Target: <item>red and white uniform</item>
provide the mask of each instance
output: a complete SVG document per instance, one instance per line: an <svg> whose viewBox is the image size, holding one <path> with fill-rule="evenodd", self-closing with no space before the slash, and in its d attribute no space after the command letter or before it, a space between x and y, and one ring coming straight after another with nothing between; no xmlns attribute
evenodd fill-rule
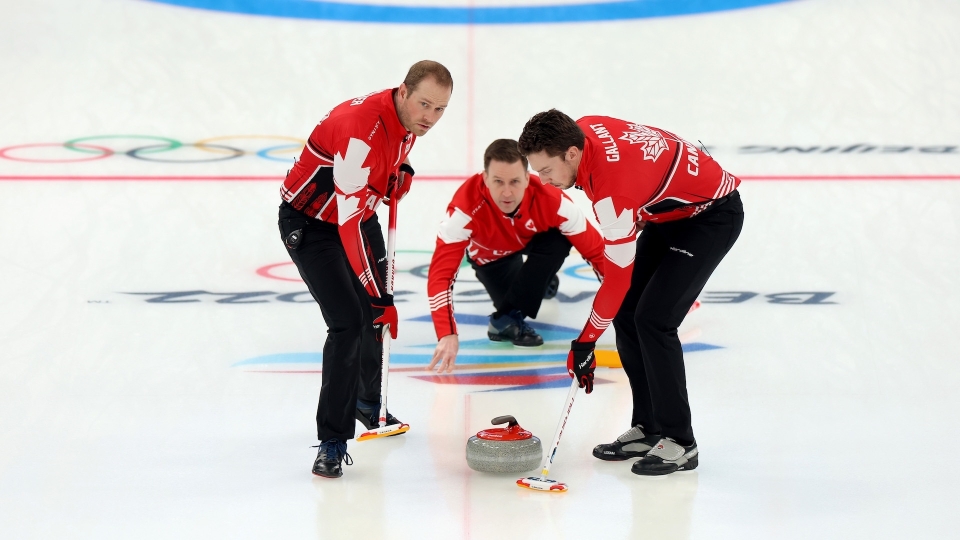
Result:
<svg viewBox="0 0 960 540"><path fill-rule="evenodd" d="M605 116L587 116L576 121L586 135L582 159L578 168L576 185L582 188L592 203L605 242L605 278L595 298L591 315L577 341L595 342L614 318L630 285L636 249L637 223L646 221L660 223L692 217L709 207L714 200L722 198L735 190L740 182L738 178L723 170L715 160L686 141L667 131Z"/></svg>
<svg viewBox="0 0 960 540"><path fill-rule="evenodd" d="M299 159L288 173L280 191L282 198L302 213L320 220L338 224L340 236L351 266L370 296L379 297L384 294L382 276L378 276L372 253L363 237L360 224L372 217L387 191L390 184L398 175L398 169L407 157L416 139L414 135L405 129L398 118L393 99L394 89L388 89L343 102L328 113L313 130ZM322 169L332 167L332 182L329 175L319 174Z"/></svg>
<svg viewBox="0 0 960 540"><path fill-rule="evenodd" d="M598 231L587 220L575 203L558 189L542 183L538 176L532 175L519 206L512 216L504 214L492 199L481 174L476 174L465 181L457 191L448 207L445 219L441 222L435 249L430 265L427 286L432 318L438 338L457 333L452 301L453 287L465 250L472 261L481 266L523 250L535 234L558 228L601 276L604 270L603 241Z"/></svg>

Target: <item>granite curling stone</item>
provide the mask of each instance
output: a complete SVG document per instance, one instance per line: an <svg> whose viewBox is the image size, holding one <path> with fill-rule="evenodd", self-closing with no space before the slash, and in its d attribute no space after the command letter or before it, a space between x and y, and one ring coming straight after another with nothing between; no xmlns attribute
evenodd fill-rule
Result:
<svg viewBox="0 0 960 540"><path fill-rule="evenodd" d="M481 472L504 473L516 473L528 471L538 467L542 458L542 447L540 439L521 427L513 416L507 415L495 418L490 422L494 425L508 423L507 428L492 428L481 431L468 439L466 446L466 460L471 469Z"/></svg>

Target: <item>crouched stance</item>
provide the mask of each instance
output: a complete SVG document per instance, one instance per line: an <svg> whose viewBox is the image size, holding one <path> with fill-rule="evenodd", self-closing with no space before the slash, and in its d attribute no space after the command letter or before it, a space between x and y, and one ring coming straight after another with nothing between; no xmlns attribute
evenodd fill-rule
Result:
<svg viewBox="0 0 960 540"><path fill-rule="evenodd" d="M666 130L603 116L588 116L575 121L556 109L534 115L525 127L518 146L544 181L564 189L576 186L590 198L604 238L606 263L604 279L587 322L568 355L568 370L590 394L596 363L593 356L595 342L612 321L616 327L618 351L634 397L631 427L613 443L597 445L593 454L600 459L617 460L641 457L632 467L634 474L657 475L697 468L699 458L691 421L682 351L676 330L708 279L740 235L744 213L737 188L740 180L724 170L706 153Z"/></svg>
<svg viewBox="0 0 960 540"><path fill-rule="evenodd" d="M484 155L484 171L467 179L455 194L441 223L429 273L428 286L431 314L439 342L429 368L439 364L441 370L452 370L458 349L457 329L453 309L453 288L464 254L492 300L496 311L490 315L487 335L493 341L507 341L522 347L543 345L543 338L524 320L528 317L536 318L543 300L555 296L560 283L557 274L573 246L600 276L603 270L603 242L600 235L570 198L552 186L542 183L536 175L529 174L526 158L519 153L515 140L499 139L490 144Z"/></svg>

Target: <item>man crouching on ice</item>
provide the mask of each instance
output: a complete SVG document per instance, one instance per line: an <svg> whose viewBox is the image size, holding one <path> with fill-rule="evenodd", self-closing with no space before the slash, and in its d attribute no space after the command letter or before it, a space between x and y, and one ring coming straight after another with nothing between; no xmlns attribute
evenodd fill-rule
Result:
<svg viewBox="0 0 960 540"><path fill-rule="evenodd" d="M573 245L601 277L603 270L603 241L600 235L570 198L554 187L542 183L537 176L529 174L527 160L519 151L515 140L499 139L490 144L484 154L484 171L469 178L457 191L447 209L447 215L441 224L429 271L428 290L431 314L439 341L428 369L434 369L439 363L439 371L452 371L458 351L459 343L452 302L453 287L464 253L493 301L496 311L489 317L488 336L492 341L510 341L516 346L527 347L542 345L544 340L525 321L526 317L536 318L543 299L554 297L559 283L557 274Z"/></svg>

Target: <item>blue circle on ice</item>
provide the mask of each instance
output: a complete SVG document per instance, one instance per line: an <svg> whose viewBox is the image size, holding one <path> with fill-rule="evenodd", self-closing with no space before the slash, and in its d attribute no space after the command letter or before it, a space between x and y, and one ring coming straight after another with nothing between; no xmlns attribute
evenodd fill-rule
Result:
<svg viewBox="0 0 960 540"><path fill-rule="evenodd" d="M732 10L786 2L791 0L625 0L553 5L531 5L511 7L494 6L456 7L384 5L306 0L150 0L155 2L193 8L255 15L354 22L428 24L499 24L560 23L619 20L686 15Z"/></svg>

